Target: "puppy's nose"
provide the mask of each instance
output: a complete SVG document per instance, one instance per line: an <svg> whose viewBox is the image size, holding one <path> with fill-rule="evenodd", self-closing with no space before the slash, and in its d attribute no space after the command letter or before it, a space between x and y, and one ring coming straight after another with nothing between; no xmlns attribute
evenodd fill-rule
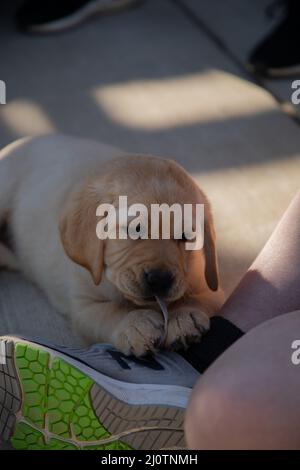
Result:
<svg viewBox="0 0 300 470"><path fill-rule="evenodd" d="M144 273L147 286L153 295L159 295L164 296L170 289L174 281L174 277L173 273L167 270L154 269Z"/></svg>

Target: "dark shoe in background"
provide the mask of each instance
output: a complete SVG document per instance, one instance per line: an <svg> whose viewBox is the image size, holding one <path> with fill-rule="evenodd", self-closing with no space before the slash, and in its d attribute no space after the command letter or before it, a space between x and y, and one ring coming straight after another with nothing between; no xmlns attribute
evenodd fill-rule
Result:
<svg viewBox="0 0 300 470"><path fill-rule="evenodd" d="M300 73L300 0L285 0L283 3L285 7L284 17L271 33L256 46L251 53L248 60L248 67L250 71L258 75L269 77L278 78L291 76Z"/></svg>
<svg viewBox="0 0 300 470"><path fill-rule="evenodd" d="M90 17L99 13L109 13L127 7L139 0L25 0L23 4L17 12L16 17L17 27L24 32L43 34L59 32L78 25Z"/></svg>

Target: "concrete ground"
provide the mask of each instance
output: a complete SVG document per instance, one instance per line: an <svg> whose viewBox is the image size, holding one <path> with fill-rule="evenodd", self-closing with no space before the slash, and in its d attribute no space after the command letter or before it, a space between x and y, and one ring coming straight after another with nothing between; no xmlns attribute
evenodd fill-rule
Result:
<svg viewBox="0 0 300 470"><path fill-rule="evenodd" d="M273 9L273 13L267 9L273 3L269 0L227 0L225 3L218 0L212 0L208 2L189 0L177 0L177 3L185 10L187 14L192 14L194 21L200 22L207 32L214 38L233 61L243 68L246 64L249 51L252 49L253 45L260 41L267 33L273 29L278 22L280 17L280 5ZM260 84L274 95L285 111L299 119L300 117L300 106L294 106L291 102L291 95L292 91L291 86L292 81L300 77L295 77L292 79L256 79Z"/></svg>
<svg viewBox="0 0 300 470"><path fill-rule="evenodd" d="M7 84L7 105L0 105L0 146L4 145L21 136L55 132L63 132L92 138L114 144L130 151L151 153L175 159L193 175L209 196L215 214L222 279L226 292L230 293L268 238L280 217L299 187L300 177L300 130L298 125L285 113L269 90L274 92L280 83L268 82L258 86L245 71L244 64L248 51L270 26L263 18L264 0L231 0L227 2L190 0L144 0L140 6L113 16L97 17L78 28L65 34L43 37L30 37L17 32L13 25L13 12L17 2L3 1L0 22L0 78ZM69 344L79 343L67 324L53 309L40 291L19 274L2 271L0 275L0 334L17 333ZM282 85L288 91L291 82L286 81Z"/></svg>

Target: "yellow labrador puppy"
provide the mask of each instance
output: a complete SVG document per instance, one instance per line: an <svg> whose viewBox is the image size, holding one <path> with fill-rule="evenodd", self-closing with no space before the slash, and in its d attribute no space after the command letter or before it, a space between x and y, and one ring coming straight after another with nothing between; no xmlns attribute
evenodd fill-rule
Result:
<svg viewBox="0 0 300 470"><path fill-rule="evenodd" d="M70 315L79 332L89 342L110 342L125 354L143 355L160 347L164 329L163 317L154 296L166 301L169 311L169 322L164 347L176 349L198 340L209 327L209 316L219 308L223 298L219 285L214 229L209 204L205 196L189 175L175 162L150 156L130 155L102 144L82 139L59 135L22 139L4 148L0 154L0 221L8 220L14 238L15 256L4 245L0 245L0 265L14 269L18 265L30 279L40 286L60 312ZM200 203L205 204L204 247L200 250L185 250L184 233L181 239L99 239L95 233L99 217L95 214L100 203L108 203L117 206L120 194L128 196L128 204L138 203L150 208L151 203L190 204Z"/></svg>

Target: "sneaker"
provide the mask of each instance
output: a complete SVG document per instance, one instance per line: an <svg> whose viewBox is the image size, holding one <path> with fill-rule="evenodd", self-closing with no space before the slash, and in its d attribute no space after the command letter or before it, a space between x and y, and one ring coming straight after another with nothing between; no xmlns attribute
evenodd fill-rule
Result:
<svg viewBox="0 0 300 470"><path fill-rule="evenodd" d="M42 0L25 0L23 4L16 14L16 20L18 28L24 31L32 33L52 33L66 30L79 24L88 18L98 13L112 12L129 6L138 0Z"/></svg>
<svg viewBox="0 0 300 470"><path fill-rule="evenodd" d="M284 18L266 38L260 43L255 48L250 55L248 62L248 69L254 73L263 76L278 78L291 76L300 73L300 49L298 46L300 39L300 2L297 0L286 0L286 12Z"/></svg>
<svg viewBox="0 0 300 470"><path fill-rule="evenodd" d="M96 345L91 348L83 350L44 345L16 337L0 337L0 442L9 442L14 449L43 450L69 450L140 449L148 450L157 449L185 449L183 425L185 409L192 389L199 375L180 355L171 352L159 353L154 357L140 359L125 356L110 345Z"/></svg>

